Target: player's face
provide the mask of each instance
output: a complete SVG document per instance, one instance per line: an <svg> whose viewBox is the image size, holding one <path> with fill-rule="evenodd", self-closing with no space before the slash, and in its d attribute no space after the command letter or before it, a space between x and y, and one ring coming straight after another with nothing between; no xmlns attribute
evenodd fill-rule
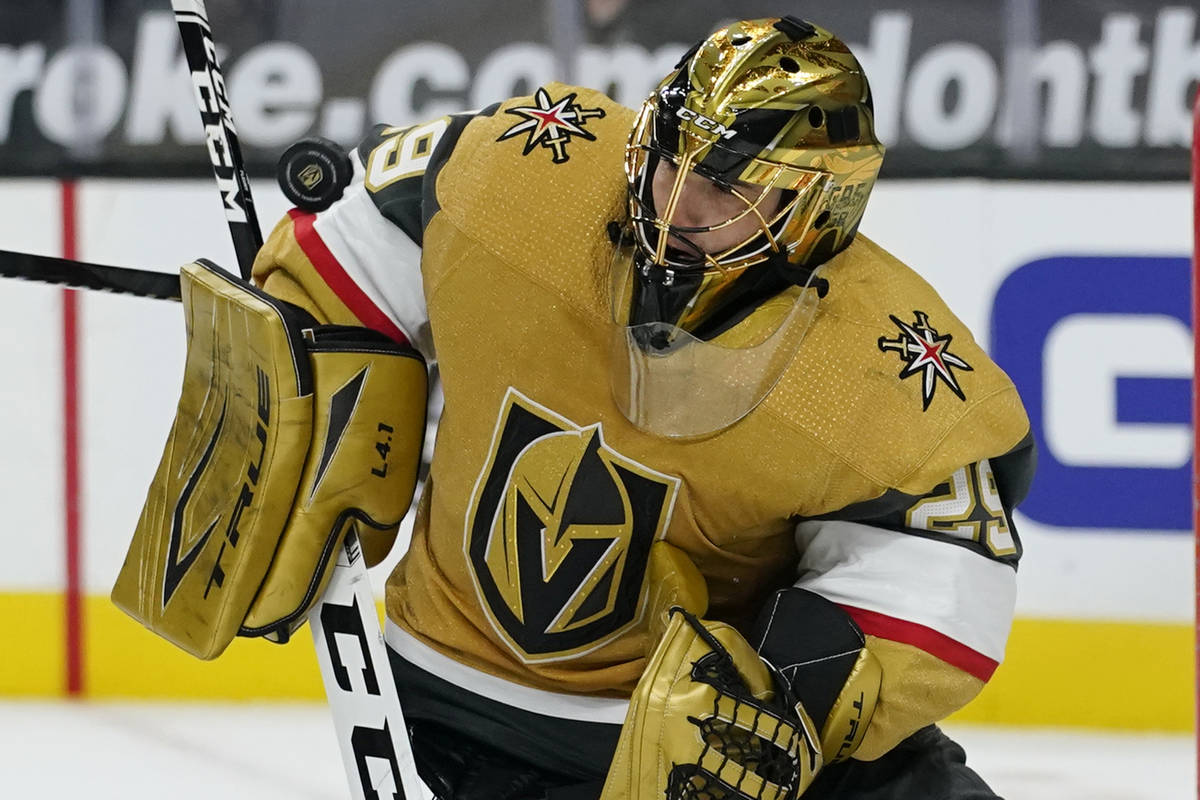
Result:
<svg viewBox="0 0 1200 800"><path fill-rule="evenodd" d="M760 217L769 221L779 209L782 192L778 189L769 190L757 207L758 213L746 213L748 203L736 194L693 172L688 174L681 189L670 223L675 226L693 228L717 226L743 214L741 218L710 231L685 234L690 241L710 255L719 254L747 240L761 229ZM651 187L655 209L665 209L677 178L677 168L664 160L654 171ZM761 191L759 187L746 185L738 187L738 192L745 197L756 198ZM685 245L672 235L667 242L672 246L685 249Z"/></svg>

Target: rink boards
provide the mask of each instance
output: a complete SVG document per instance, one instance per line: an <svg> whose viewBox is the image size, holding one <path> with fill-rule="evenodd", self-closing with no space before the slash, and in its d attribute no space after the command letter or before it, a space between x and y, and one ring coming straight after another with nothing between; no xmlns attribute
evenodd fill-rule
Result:
<svg viewBox="0 0 1200 800"><path fill-rule="evenodd" d="M1186 184L1032 184L947 181L881 184L873 200L863 231L925 274L1021 388L1042 447L1038 484L1016 521L1025 545L1016 623L1005 664L984 694L959 718L984 721L1182 730L1193 726L1193 548L1189 525L1191 331L1189 296L1190 194ZM0 695L55 695L64 692L66 662L78 663L86 696L215 698L320 696L312 650L303 640L288 648L241 640L217 663L197 663L136 626L106 602L173 413L181 374L183 333L177 304L92 294L76 297L79 339L73 371L64 362L62 290L6 281L0 292L0 314L8 334L0 342L6 376L0 387L0 437L6 452L0 468L9 552L0 567L0 618L9 624L12 643L0 665ZM198 256L234 263L217 200L208 182L85 181L75 185L75 225L64 225L62 186L51 179L0 182L0 248L61 255L67 237L81 259L167 271ZM82 625L77 638L66 634L67 527L78 531ZM64 470L66 389L75 384L80 486L69 493ZM286 208L272 186L256 186L260 217L268 227ZM74 496L78 523L69 523L65 508Z"/></svg>

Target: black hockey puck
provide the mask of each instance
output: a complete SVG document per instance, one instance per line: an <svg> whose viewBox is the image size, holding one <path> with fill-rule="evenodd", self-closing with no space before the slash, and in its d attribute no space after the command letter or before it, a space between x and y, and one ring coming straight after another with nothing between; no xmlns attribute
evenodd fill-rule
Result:
<svg viewBox="0 0 1200 800"><path fill-rule="evenodd" d="M352 166L349 156L341 146L330 140L318 137L309 137L298 141L285 150L278 163L277 180L284 195L292 204L305 211L316 212L324 210L341 197L352 176Z"/></svg>

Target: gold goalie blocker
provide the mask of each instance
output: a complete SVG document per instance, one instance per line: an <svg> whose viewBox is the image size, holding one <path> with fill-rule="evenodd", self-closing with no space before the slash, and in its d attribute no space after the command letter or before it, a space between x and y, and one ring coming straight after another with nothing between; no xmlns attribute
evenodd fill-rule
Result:
<svg viewBox="0 0 1200 800"><path fill-rule="evenodd" d="M237 634L285 641L302 623L330 579L338 545L352 529L357 531L368 566L380 562L391 547L414 490L425 426L428 373L418 352L365 329L314 325L302 314L202 260L181 269L181 286L187 332L187 352L182 392L172 429L112 595L113 602L144 625L198 658L215 659Z"/></svg>

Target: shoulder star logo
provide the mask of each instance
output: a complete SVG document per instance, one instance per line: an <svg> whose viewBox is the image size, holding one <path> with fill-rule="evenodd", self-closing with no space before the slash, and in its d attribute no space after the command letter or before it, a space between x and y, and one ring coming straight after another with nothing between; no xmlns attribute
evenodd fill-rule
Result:
<svg viewBox="0 0 1200 800"><path fill-rule="evenodd" d="M939 378L960 400L965 400L965 396L955 376L952 368L973 372L972 367L960 357L949 352L952 335L939 335L937 330L929 325L927 313L914 310L915 323L909 324L890 314L889 319L899 328L899 336L895 339L879 337L878 346L882 352L895 351L906 364L898 376L903 379L921 373L922 383L923 411L930 407Z"/></svg>
<svg viewBox="0 0 1200 800"><path fill-rule="evenodd" d="M506 109L506 113L521 117L522 121L517 123L504 132L496 141L501 141L523 134L527 134L522 155L528 155L538 145L552 150L554 163L564 163L570 158L565 148L571 137L576 136L589 141L595 140L595 136L583 128L588 119L605 117L605 111L600 108L585 109L575 103L576 93L571 93L559 100L552 100L544 88L539 88L534 97L536 106L523 106Z"/></svg>

